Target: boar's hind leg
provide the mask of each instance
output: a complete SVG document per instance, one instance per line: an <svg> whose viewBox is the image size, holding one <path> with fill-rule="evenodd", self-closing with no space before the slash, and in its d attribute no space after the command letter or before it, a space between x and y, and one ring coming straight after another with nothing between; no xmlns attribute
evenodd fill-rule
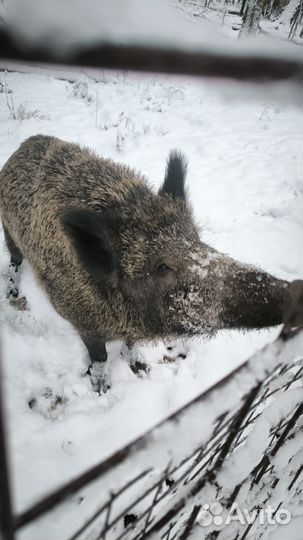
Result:
<svg viewBox="0 0 303 540"><path fill-rule="evenodd" d="M84 343L88 351L90 360L90 365L88 369L88 372L91 378L91 382L93 387L95 391L99 392L108 390L109 386L106 381L105 366L107 359L107 355L106 346L104 341L99 339L85 336L81 336L82 340Z"/></svg>
<svg viewBox="0 0 303 540"><path fill-rule="evenodd" d="M121 353L126 359L132 371L136 374L143 372L147 373L150 370L145 362L143 357L140 353L132 340L128 339L125 343L122 348Z"/></svg>
<svg viewBox="0 0 303 540"><path fill-rule="evenodd" d="M8 298L17 298L19 295L19 269L21 265L23 259L23 255L19 249L15 244L13 240L5 226L3 226L4 232L5 241L10 254L10 259L9 272L8 276L9 284L7 295Z"/></svg>

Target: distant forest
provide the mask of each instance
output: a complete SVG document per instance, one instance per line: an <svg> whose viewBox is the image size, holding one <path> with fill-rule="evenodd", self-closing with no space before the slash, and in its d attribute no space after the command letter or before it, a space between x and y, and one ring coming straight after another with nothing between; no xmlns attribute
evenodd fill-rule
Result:
<svg viewBox="0 0 303 540"><path fill-rule="evenodd" d="M189 10L192 17L206 17L207 10L212 10L221 14L221 20L223 26L226 16L234 15L234 25L233 29L245 34L254 34L263 30L261 24L267 21L272 24L283 25L286 31L283 37L293 41L294 37L303 39L303 0L178 0L179 5L181 4L185 10ZM278 25L273 29L278 30Z"/></svg>

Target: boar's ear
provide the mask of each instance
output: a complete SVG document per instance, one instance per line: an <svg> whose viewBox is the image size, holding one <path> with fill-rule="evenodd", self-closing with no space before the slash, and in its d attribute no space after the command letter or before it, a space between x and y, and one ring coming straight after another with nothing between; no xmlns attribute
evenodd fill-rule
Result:
<svg viewBox="0 0 303 540"><path fill-rule="evenodd" d="M110 221L94 211L77 209L65 209L60 215L60 219L77 252L80 259L96 282L105 288L113 284L114 280L115 270L117 269L116 258L112 237L113 233L110 225Z"/></svg>
<svg viewBox="0 0 303 540"><path fill-rule="evenodd" d="M184 156L179 150L174 150L170 152L167 163L164 182L162 186L159 191L160 195L164 193L170 194L174 198L179 197L185 199L186 195L185 190L185 181L187 169L187 164L186 160Z"/></svg>

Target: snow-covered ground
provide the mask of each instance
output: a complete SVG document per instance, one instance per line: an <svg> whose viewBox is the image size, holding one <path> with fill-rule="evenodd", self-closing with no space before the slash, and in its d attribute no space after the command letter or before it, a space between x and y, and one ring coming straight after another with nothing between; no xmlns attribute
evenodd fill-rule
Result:
<svg viewBox="0 0 303 540"><path fill-rule="evenodd" d="M166 158L170 148L182 148L189 160L188 188L203 241L241 261L257 265L281 278L292 280L302 276L303 203L302 172L302 109L288 100L277 100L268 85L265 91L254 94L252 87L223 81L215 84L209 81L103 72L96 74L98 81L81 74L68 74L71 82L40 73L0 73L0 82L13 92L0 92L0 167L26 137L39 133L53 135L89 146L101 154L140 169L157 189L163 178ZM25 261L22 272L21 291L26 297L30 308L28 312L17 312L7 303L5 275L9 261L0 225L0 316L5 388L15 504L20 511L45 493L91 466L160 421L245 360L257 349L274 338L280 329L249 333L225 332L208 342L197 340L175 343L173 351L167 351L166 344L146 344L141 350L151 368L149 374L141 378L135 377L120 355L121 343L109 345L109 371L111 390L100 396L93 392L86 370L87 354L78 336L68 323L60 318L36 283L29 265ZM176 357L176 362L162 362L165 354ZM185 351L186 359L176 356Z"/></svg>

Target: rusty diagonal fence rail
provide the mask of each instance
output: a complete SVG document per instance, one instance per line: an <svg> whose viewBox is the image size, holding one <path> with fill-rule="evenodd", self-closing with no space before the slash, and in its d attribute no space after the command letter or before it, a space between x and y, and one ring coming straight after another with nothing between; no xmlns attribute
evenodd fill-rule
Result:
<svg viewBox="0 0 303 540"><path fill-rule="evenodd" d="M0 539L13 540L20 531L54 515L54 520L68 520L68 514L74 504L79 504L78 523L73 519L69 534L59 540L141 540L148 538L167 540L187 540L197 526L197 517L203 504L210 500L219 501L223 508L228 510L234 501L245 502L246 507L259 513L273 499L276 514L284 503L295 509L298 503L303 500L303 454L294 443L299 436L302 443L302 403L293 399L294 393L302 388L303 358L297 353L302 342L302 331L283 331L278 339L204 393L150 431L102 462L18 514L13 511L5 423L5 412L3 390L0 395ZM302 66L295 60L281 60L252 56L243 58L138 47L119 47L112 45L102 45L59 60L63 64L96 67L227 77L261 82L287 79L298 85ZM245 460L245 449L249 441L272 409L285 396L291 396L285 418L279 417L273 420L263 441L262 455L245 472L244 479L235 473L224 483L228 469L235 466L235 459ZM51 52L34 49L23 51L3 29L0 33L0 54L1 58L46 62L59 62ZM248 525L233 523L233 540L243 540L252 534L255 540L263 536L265 524L260 529L256 520ZM200 526L201 538L211 540L224 538L224 531L212 525L204 530ZM183 439L189 431L194 435L183 448ZM80 510L80 502L87 500L86 507ZM276 459L282 452L285 459ZM284 488L279 493L279 483Z"/></svg>

